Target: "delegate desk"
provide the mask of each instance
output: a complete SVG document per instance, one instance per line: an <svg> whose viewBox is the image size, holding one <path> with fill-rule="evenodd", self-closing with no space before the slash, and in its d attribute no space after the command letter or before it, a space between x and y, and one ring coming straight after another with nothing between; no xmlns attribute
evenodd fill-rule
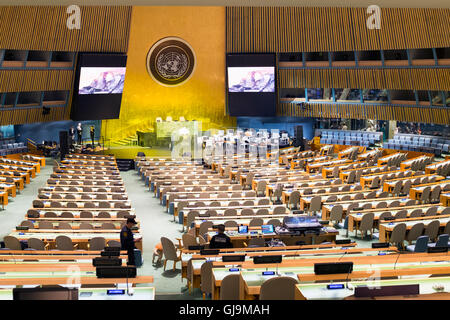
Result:
<svg viewBox="0 0 450 320"><path fill-rule="evenodd" d="M436 171L438 167L445 165L450 164L450 159L448 159L435 163L431 164L425 167L425 173L428 174L434 174Z"/></svg>
<svg viewBox="0 0 450 320"><path fill-rule="evenodd" d="M76 179L72 180L64 180L48 179L47 182L47 186L87 186L108 187L114 187L119 186L119 187L124 185L123 181L104 181L86 180L80 181Z"/></svg>
<svg viewBox="0 0 450 320"><path fill-rule="evenodd" d="M82 286L91 285L111 285L128 283L133 285L140 283L153 283L153 276L137 276L134 278L97 278L95 272L81 272L81 276L75 276L73 271L68 272L42 272L38 274L33 273L31 274L24 272L17 275L11 275L11 277L0 278L0 286L12 286L35 285L84 285Z"/></svg>
<svg viewBox="0 0 450 320"><path fill-rule="evenodd" d="M239 248L244 247L244 242L248 242L253 238L263 238L268 241L272 239L277 239L282 240L284 244L289 245L296 245L297 242L302 241L306 244L313 244L325 242L335 242L336 237L339 233L336 229L329 227L324 227L319 235L313 234L300 235L288 234L267 233L263 234L261 229L257 230L251 230L247 233L239 233L235 231L224 231L230 238L234 248ZM217 234L217 232L208 232L208 237L207 242L209 242L213 236Z"/></svg>
<svg viewBox="0 0 450 320"><path fill-rule="evenodd" d="M353 231L357 232L359 230L359 226L362 220L363 216L367 213L374 213L374 228L378 228L380 221L379 219L382 213L387 212L391 213L392 216L395 216L396 213L400 211L406 210L407 218L409 219L412 212L419 210L422 211L422 214L430 208L436 207L438 215L442 214L446 208L437 204L428 204L426 205L418 205L396 208L387 208L371 209L357 212L353 212L348 214L349 219L348 220L348 231Z"/></svg>
<svg viewBox="0 0 450 320"><path fill-rule="evenodd" d="M26 169L34 169L35 174L40 172L40 164L35 162L20 161L16 160L8 159L4 158L0 158L0 165L5 165L3 164L10 165L15 165L19 167L22 167Z"/></svg>
<svg viewBox="0 0 450 320"><path fill-rule="evenodd" d="M381 158L379 158L377 162L378 166L381 166L388 163L389 160L397 157L403 155L401 154L405 154L401 152L397 152L385 156Z"/></svg>
<svg viewBox="0 0 450 320"><path fill-rule="evenodd" d="M330 160L334 159L333 158L329 156L321 156L319 157L314 157L295 159L291 160L290 164L290 168L293 169L294 169L299 166L302 168L307 164L312 163L322 162Z"/></svg>
<svg viewBox="0 0 450 320"><path fill-rule="evenodd" d="M338 201L364 200L368 194L372 193L372 191L362 190L355 191L342 192L324 193L320 193L312 195L301 195L300 202L300 210L308 211L313 198L318 196L321 197L321 204L327 203L327 199L332 196L336 196ZM382 194L381 190L374 190L376 193L374 199L378 198L380 194ZM355 196L358 194L364 195L362 199L355 199ZM348 199L343 200L344 197L348 197Z"/></svg>
<svg viewBox="0 0 450 320"><path fill-rule="evenodd" d="M416 200L420 199L424 189L429 186L430 186L432 190L434 186L440 186L442 190L447 191L450 185L450 180L441 180L437 182L436 182L419 185L410 188L409 197L412 199L416 199ZM444 179L446 178L441 177Z"/></svg>
<svg viewBox="0 0 450 320"><path fill-rule="evenodd" d="M14 174L14 176L20 176L24 178L26 183L30 183L30 178L34 178L35 176L35 170L32 168L25 168L16 166L0 164L0 169L3 170L9 171L9 172Z"/></svg>
<svg viewBox="0 0 450 320"><path fill-rule="evenodd" d="M8 203L8 192L0 192L0 196L2 208L4 209L4 205L5 207Z"/></svg>
<svg viewBox="0 0 450 320"><path fill-rule="evenodd" d="M379 173L386 171L389 171L389 167L386 165L382 166L378 166L362 167L350 169L345 169L344 171L340 171L339 176L339 177L343 182L347 182L349 176L351 172L355 172L362 171L362 175L367 175Z"/></svg>
<svg viewBox="0 0 450 320"><path fill-rule="evenodd" d="M432 158L428 156L424 155L404 161L400 163L400 169L402 170L406 170L410 168L413 163L413 162L418 161L425 161L428 159L430 159L432 162Z"/></svg>
<svg viewBox="0 0 450 320"><path fill-rule="evenodd" d="M175 186L177 187L171 186L161 186L158 191L155 189L157 198L158 196L162 204L168 199L165 197L167 192L180 192L184 193L187 191L199 192L210 191L229 191L242 190L242 186L234 184L210 184L206 185L189 185ZM162 201L163 199L164 197L164 201Z"/></svg>
<svg viewBox="0 0 450 320"><path fill-rule="evenodd" d="M349 156L353 152L357 151L358 154L360 151L360 147L356 146L357 147L350 147L346 149L339 152L338 155L338 159L342 159ZM365 147L362 147L362 151L366 150L365 149Z"/></svg>
<svg viewBox="0 0 450 320"><path fill-rule="evenodd" d="M260 204L260 202L264 202L261 204L272 204L270 198L266 197L247 197L243 196L238 198L201 198L181 199L173 200L170 204L170 198L169 200L169 208L171 207L173 208L172 212L168 212L178 217L179 208L179 204L182 203L184 208L188 208L196 206L196 204L200 202L204 204L208 209L215 209L215 207L228 207L230 202L232 202L238 205L243 205L244 202L249 201L253 201L253 203ZM215 204L215 206L211 206L211 204Z"/></svg>
<svg viewBox="0 0 450 320"><path fill-rule="evenodd" d="M213 223L213 225L223 224L227 221L234 221L240 226L248 226L250 222L256 216L242 216L223 216L205 217L201 218L197 217L196 218L193 223L196 230L196 235L199 236L199 231L200 225L204 222L209 221ZM271 219L283 220L284 217L292 215L288 211L287 213L281 214L260 215L256 217L263 219L264 224L267 224ZM236 227L226 227L226 231L236 231L239 229ZM262 229L259 227L249 227L250 230L257 230ZM209 231L215 231L210 228Z"/></svg>
<svg viewBox="0 0 450 320"><path fill-rule="evenodd" d="M52 192L67 193L85 193L94 194L98 193L119 194L126 194L125 188L121 187L104 187L106 186L98 187L82 187L72 186L62 187L46 186L48 187L40 188L39 187L38 192L49 192L54 193Z"/></svg>
<svg viewBox="0 0 450 320"><path fill-rule="evenodd" d="M8 183L0 183L0 191L4 191L5 192L13 197L17 196L16 195L16 185Z"/></svg>
<svg viewBox="0 0 450 320"><path fill-rule="evenodd" d="M380 242L388 242L391 234L393 230L396 225L401 223L405 223L408 232L416 223L423 223L426 229L428 224L432 221L437 220L440 222L440 228L443 229L449 223L450 219L450 215L446 215L444 216L430 216L413 218L405 219L400 219L389 222L379 224L379 238ZM440 230L438 233L439 234L443 233Z"/></svg>
<svg viewBox="0 0 450 320"><path fill-rule="evenodd" d="M394 209L388 207L392 202L397 201L401 204L393 208L404 207L407 202L412 199L401 197L390 197L386 198L364 199L356 200L344 201L331 203L327 203L322 206L322 220L329 220L331 211L333 207L337 205L341 205L343 209L343 219L347 215L349 206L356 203L361 205L368 204L372 205L371 209L376 209L376 205L381 202L385 202L388 206L383 209L387 209L384 211L388 211L388 209Z"/></svg>
<svg viewBox="0 0 450 320"><path fill-rule="evenodd" d="M241 209L252 209L255 213L260 209L267 209L269 212L269 214L278 206L270 204L266 205L243 205L223 207L185 207L179 212L183 217L183 225L186 226L187 218L188 214L192 211L196 211L200 214L204 214L208 211L213 210L220 216L223 216L225 211L228 209L237 209L239 214ZM256 213L254 216L255 217L259 216ZM180 224L181 222L181 218L179 218Z"/></svg>
<svg viewBox="0 0 450 320"><path fill-rule="evenodd" d="M105 212L109 214L111 218L116 218L120 217L120 214L127 215L134 215L134 209L112 209L108 210L104 208L86 208L86 210L80 208L76 209L77 208L57 208L35 209L33 208L28 210L27 214L34 213L38 213L40 218L44 218L46 214L50 212L55 213L56 217L60 216L64 212L70 211L69 212L73 213L74 217L80 217L80 213L84 211L91 212L94 217L97 217L100 213Z"/></svg>
<svg viewBox="0 0 450 320"><path fill-rule="evenodd" d="M299 283L299 278L313 273L315 263L326 262L335 262L339 255L335 254L333 257L332 255L319 258L315 257L301 260L295 257L289 257L285 259L279 264L266 264L256 265L250 262L243 263L240 273L240 300L253 300L258 299L261 285L267 280L274 277L281 276L291 277ZM371 268L375 264L379 264L375 267L379 270L382 269L391 269L399 255L393 253L380 256L377 251L372 251L371 254L353 254L343 257L338 261L347 262L352 261L354 265L353 269L355 273L359 271L363 272ZM448 261L443 263L438 262L443 256L432 257L431 261L437 261L435 265L438 273L443 271L438 267L446 268L450 265ZM417 261L420 257L415 256L416 261L414 266L410 263L400 264L398 268L412 268L421 266L422 261ZM329 275L334 276L346 278L347 274ZM263 274L264 271L274 271L273 274ZM311 281L315 277L311 277L307 280Z"/></svg>
<svg viewBox="0 0 450 320"><path fill-rule="evenodd" d="M329 249L340 250L347 250L356 246L355 242L347 244L337 244L333 243L329 244L307 245L302 245L279 247L268 247L234 248L218 249L220 254L214 255L200 255L200 250L191 250L184 248L181 249L182 274L182 278L186 278L188 261L193 258L205 261L208 258L213 258L215 267L223 267L230 263L224 262L220 263L220 259L225 255L236 255L240 254L246 256L246 260L255 255L272 255L278 252L283 253L283 255L293 255L297 256L312 254L322 254L323 250ZM244 262L233 262L232 265L240 265ZM194 271L199 270L201 266L194 266ZM366 250L363 247L362 250Z"/></svg>
<svg viewBox="0 0 450 320"><path fill-rule="evenodd" d="M383 186L383 190L388 192L392 192L395 186L395 185L398 181L402 181L402 188L403 186L403 182L405 182L401 180L410 180L413 185L414 180L415 180L419 178L422 178L419 180L424 181L425 178L428 182L428 178L433 180L430 182L426 183L422 183L416 184L413 188L420 186L426 185L430 185L439 184L439 181L441 181L445 179L444 177L437 175L423 175L419 176L414 176L402 178L392 179L394 180L385 181Z"/></svg>
<svg viewBox="0 0 450 320"><path fill-rule="evenodd" d="M59 200L51 199L47 199L42 201L38 200L33 201L33 208L48 208L63 209L97 209L95 208L106 210L115 208L130 209L131 205L129 201L123 200L84 200L82 201L74 199L57 199ZM38 201L43 203L43 207L42 207L40 203L34 201Z"/></svg>
<svg viewBox="0 0 450 320"><path fill-rule="evenodd" d="M370 159L380 153L382 153L382 150L380 149L373 149L375 150L367 151L365 152L357 155L357 160L362 160L366 161Z"/></svg>
<svg viewBox="0 0 450 320"><path fill-rule="evenodd" d="M117 290L117 287L111 287L107 288L78 288L78 300L88 300L92 301L105 300L155 300L155 287L133 287L133 294L129 296L126 292L123 294L117 294L109 295L106 293L110 290ZM13 300L13 289L0 289L0 300Z"/></svg>
<svg viewBox="0 0 450 320"><path fill-rule="evenodd" d="M104 237L107 244L109 240L114 240L120 242L120 230L115 231L111 232L113 230L51 230L51 232L38 232L37 233L38 229L31 229L26 231L25 230L19 231L13 231L10 235L15 237L20 240L26 241L31 238L37 238L41 240L46 244L49 244L49 249L56 249L56 244L55 240L57 236L63 235L71 237L73 245L78 245L78 249L88 249L89 240L95 237ZM135 243L136 247L142 251L142 240ZM142 235L138 232L134 232L134 239L142 238ZM61 231L63 232L56 232Z"/></svg>
<svg viewBox="0 0 450 320"><path fill-rule="evenodd" d="M25 155L21 155L21 159L28 161L38 162L39 163L41 167L45 167L46 163L45 162L45 157L41 157L33 155L27 154L23 154Z"/></svg>
<svg viewBox="0 0 450 320"><path fill-rule="evenodd" d="M16 178L20 178L22 180L22 184L20 185L18 185L18 187L22 186L23 188L24 183L27 184L31 183L30 182L30 174L28 173L23 172L19 172L12 170L7 170L9 169L3 170L0 169L0 176L8 178L14 178L14 180L17 186Z"/></svg>
<svg viewBox="0 0 450 320"><path fill-rule="evenodd" d="M440 198L442 204L447 207L450 207L450 192L445 192L447 193L441 193Z"/></svg>
<svg viewBox="0 0 450 320"><path fill-rule="evenodd" d="M353 248L349 247L345 247L327 250L297 250L283 251L261 252L247 253L245 262L218 262L221 260L208 258L213 260L212 279L212 299L217 301L220 297L220 292L222 281L225 277L231 274L239 274L239 272L249 272L257 270L260 274L268 269L276 269L276 266L267 264L262 267L261 265L253 265L252 260L253 256L270 255L283 255L284 261L294 261L303 267L283 267L283 261L280 265L283 275L295 276L295 272L299 272L303 270L307 271L311 270L311 263L307 260L311 259L315 262L320 262L323 260L329 261L341 257L343 253L353 256L368 256L378 254L379 251L369 248ZM199 275L201 266L205 260L197 260L195 263L193 260L194 280L198 270ZM397 252L395 247L389 247L383 253L388 254ZM197 256L197 259L201 259L202 256ZM244 266L248 266L247 270Z"/></svg>
<svg viewBox="0 0 450 320"><path fill-rule="evenodd" d="M386 299L393 300L417 299L450 300L450 277L441 276L437 277L429 277L425 276L420 278L416 277L412 278L392 279L376 279L370 278L365 280L345 281L331 282L334 284L344 284L344 289L331 290L327 289L327 285L332 283L300 283L295 286L295 300L341 300L360 299L367 300L371 299L376 300L382 300ZM406 296L400 295L396 296L367 298L354 298L354 288L359 286L378 287L408 285L414 285L419 284L419 296ZM433 288L437 286L443 286L443 290L439 292Z"/></svg>
<svg viewBox="0 0 450 320"><path fill-rule="evenodd" d="M337 159L339 160L335 160L320 162L316 162L309 164L306 165L306 167L305 171L308 173L314 172L318 171L321 167L332 166L332 165L347 164L352 162L352 160L346 159Z"/></svg>
<svg viewBox="0 0 450 320"><path fill-rule="evenodd" d="M285 200L289 199L290 192L294 191L298 191L302 188L307 188L322 187L340 186L341 184L340 179L334 180L318 178L318 179L309 180L305 180L294 182L291 181L290 183L284 182L271 183L266 185L266 196L271 197L273 193L277 186L282 186L286 193L286 199L282 198Z"/></svg>
<svg viewBox="0 0 450 320"><path fill-rule="evenodd" d="M379 178L380 182L381 182L382 177L385 176L387 181L394 180L402 180L416 178L422 176L413 176L414 173L410 171L407 171L408 176L406 177L405 178L404 173L405 171L396 170L392 171L389 171L379 172L361 176L360 181L359 181L362 188L370 188L370 186L373 180L377 177ZM400 175L403 175L403 177L400 177Z"/></svg>
<svg viewBox="0 0 450 320"><path fill-rule="evenodd" d="M305 196L304 192L305 189L311 189L311 195L305 195L308 196L319 195L323 195L332 192L330 192L332 188L340 188L339 193L346 192L342 190L347 190L356 192L361 190L360 186L356 185L342 184L338 184L330 185L332 184L324 185L319 183L319 185L315 184L310 185L306 186L298 185L292 188L288 188L282 191L282 203L289 203L290 197L292 192L296 191L300 191L300 197ZM325 192L319 191L322 193L318 193L319 190L325 190ZM331 183L332 179L327 181Z"/></svg>
<svg viewBox="0 0 450 320"><path fill-rule="evenodd" d="M333 172L334 168L338 168L339 176L340 172L353 169L363 169L367 167L367 163L365 162L352 162L354 163L336 165L334 166L327 166L322 168L322 177L325 178L333 178L334 176Z"/></svg>
<svg viewBox="0 0 450 320"><path fill-rule="evenodd" d="M60 180L70 180L68 181L77 180L75 181L84 180L82 181L91 180L99 181L112 182L123 182L122 178L119 176L108 176L88 175L69 175L55 174L51 174L50 178Z"/></svg>
<svg viewBox="0 0 450 320"><path fill-rule="evenodd" d="M38 199L48 199L52 201L57 200L64 202L71 202L76 201L91 200L96 201L94 200L124 201L128 200L126 193L98 193L88 192L84 193L64 192L55 191L53 192L39 192Z"/></svg>

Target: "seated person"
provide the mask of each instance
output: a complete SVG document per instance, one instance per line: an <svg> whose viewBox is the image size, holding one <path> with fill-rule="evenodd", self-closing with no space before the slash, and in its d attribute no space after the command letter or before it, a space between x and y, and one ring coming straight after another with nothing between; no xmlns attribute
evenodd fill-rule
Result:
<svg viewBox="0 0 450 320"><path fill-rule="evenodd" d="M160 264L163 256L163 250L161 242L159 242L155 247L153 252L152 263L155 264L154 260L156 256L157 257L158 257L156 264Z"/></svg>
<svg viewBox="0 0 450 320"><path fill-rule="evenodd" d="M213 249L228 248L232 248L233 246L230 237L228 236L224 233L225 229L225 225L221 224L219 225L218 226L218 234L212 237L212 238L209 244L209 248Z"/></svg>

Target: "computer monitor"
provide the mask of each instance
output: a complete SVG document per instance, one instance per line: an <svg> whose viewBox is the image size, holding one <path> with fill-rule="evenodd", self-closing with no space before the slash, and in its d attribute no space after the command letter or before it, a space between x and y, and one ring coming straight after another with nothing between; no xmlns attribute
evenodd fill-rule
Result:
<svg viewBox="0 0 450 320"><path fill-rule="evenodd" d="M57 286L51 286L53 287L35 288L13 288L13 300L78 300L78 288L68 288Z"/></svg>
<svg viewBox="0 0 450 320"><path fill-rule="evenodd" d="M238 228L238 232L239 234L243 234L248 233L248 226L239 226Z"/></svg>
<svg viewBox="0 0 450 320"><path fill-rule="evenodd" d="M263 225L261 226L262 232L263 234L267 234L274 233L274 226L270 224L268 225Z"/></svg>

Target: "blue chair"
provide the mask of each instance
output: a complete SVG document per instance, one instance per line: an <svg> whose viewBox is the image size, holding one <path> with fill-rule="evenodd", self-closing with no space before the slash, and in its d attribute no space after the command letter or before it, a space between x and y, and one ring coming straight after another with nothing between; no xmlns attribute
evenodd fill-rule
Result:
<svg viewBox="0 0 450 320"><path fill-rule="evenodd" d="M438 236L438 239L436 243L432 243L428 244L428 247L432 247L445 248L449 246L449 235L447 234L442 234Z"/></svg>
<svg viewBox="0 0 450 320"><path fill-rule="evenodd" d="M429 236L428 236L424 235L426 236L421 236L417 238L416 243L412 245L409 245L406 247L407 251L414 252L427 252L428 244L429 240Z"/></svg>

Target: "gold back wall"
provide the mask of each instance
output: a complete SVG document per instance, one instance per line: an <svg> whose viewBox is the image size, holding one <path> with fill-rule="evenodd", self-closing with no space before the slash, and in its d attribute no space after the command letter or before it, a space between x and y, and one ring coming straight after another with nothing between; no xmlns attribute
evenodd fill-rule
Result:
<svg viewBox="0 0 450 320"><path fill-rule="evenodd" d="M133 7L132 13L128 51L127 69L122 100L120 119L106 120L102 122L102 135L114 142L135 135L136 131L152 131L157 116L164 119L168 116L177 121L181 115L187 120L197 120L202 121L202 129L221 128L234 125L235 120L225 115L225 8L221 7L141 7ZM190 79L179 86L173 87L163 86L155 81L148 73L146 67L146 61L147 55L152 45L161 39L170 36L179 37L189 43L195 53L196 59L196 67Z"/></svg>

